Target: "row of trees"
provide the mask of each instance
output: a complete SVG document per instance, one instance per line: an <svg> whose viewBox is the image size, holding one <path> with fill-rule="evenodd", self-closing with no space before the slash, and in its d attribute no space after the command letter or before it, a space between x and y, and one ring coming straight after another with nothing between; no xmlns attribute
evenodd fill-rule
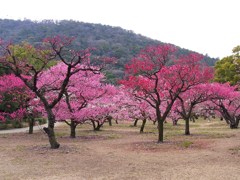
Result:
<svg viewBox="0 0 240 180"><path fill-rule="evenodd" d="M238 113L240 105L238 101L239 94L236 88L226 84L210 83L213 77L213 69L203 64L202 61L203 56L193 53L176 58L172 57L177 50L174 46L168 45L150 46L141 51L126 67L126 76L124 80L120 81L120 86L116 87L104 82L105 75L101 73L102 67L113 60L110 58L100 58L92 60L91 55L91 49L80 50L78 51L71 49L71 44L74 38L60 37L46 38L41 45L34 47L28 44L15 45L1 41L1 53L0 62L3 67L11 71L13 75L6 75L0 79L0 94L5 95L11 89L12 98L11 102L17 102L19 108L15 111L10 113L4 112L1 113L1 120L8 118L17 118L12 114L33 117L40 113L48 119L48 127L43 129L48 135L51 148L58 148L60 145L55 138L54 125L55 121L63 121L68 124L71 130L71 138L76 136L75 130L77 125L87 122L91 122L95 130L99 130L105 121L111 122L112 118L117 119L143 120L143 124L140 131L143 132L145 122L148 119L158 123L158 142L163 142L164 123L168 117L175 120L181 118L186 121L186 135L190 134L189 125L189 121L193 114L207 114L211 111L214 111L216 115L223 117L229 123L231 128L237 127L239 122ZM169 66L169 62L173 59L176 59L173 65ZM7 84L6 81L14 84ZM20 110L22 113L15 113Z"/></svg>
<svg viewBox="0 0 240 180"><path fill-rule="evenodd" d="M173 46L165 45L161 46L149 47L141 51L137 57L133 58L130 64L126 66L126 72L127 76L125 80L121 81L127 88L131 89L131 94L140 101L146 102L155 112L153 119L155 119L158 123L158 130L159 134L158 138L158 142L163 142L163 135L164 123L169 116L176 122L177 119L184 119L186 123L185 134L190 135L189 122L193 115L201 115L208 116L213 114L216 116L224 118L231 128L237 128L239 123L239 113L240 103L238 99L239 97L239 92L237 91L237 87L232 87L228 84L210 83L214 76L212 68L203 64L202 61L202 56L194 53L184 56L176 60L174 65L168 67L168 63L171 58L171 56L175 50Z"/></svg>

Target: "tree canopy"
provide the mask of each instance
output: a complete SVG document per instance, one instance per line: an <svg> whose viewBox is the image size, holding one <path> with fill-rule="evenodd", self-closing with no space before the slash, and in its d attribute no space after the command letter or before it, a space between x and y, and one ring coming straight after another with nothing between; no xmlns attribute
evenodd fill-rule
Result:
<svg viewBox="0 0 240 180"><path fill-rule="evenodd" d="M232 53L233 51L233 54L229 56L225 57L216 63L215 68L215 77L214 79L215 81L223 83L228 82L232 85L235 85L239 83L240 79L240 58L239 54L240 50L240 46L236 46L238 47L233 48Z"/></svg>

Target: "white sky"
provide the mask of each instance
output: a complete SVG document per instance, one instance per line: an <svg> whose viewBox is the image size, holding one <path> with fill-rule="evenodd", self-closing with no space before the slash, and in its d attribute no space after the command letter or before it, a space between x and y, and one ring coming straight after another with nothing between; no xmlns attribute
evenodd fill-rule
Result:
<svg viewBox="0 0 240 180"><path fill-rule="evenodd" d="M193 50L214 57L223 57L231 54L232 48L240 44L240 0L0 0L0 18L15 19L20 19L43 20L41 19L68 20L70 19L84 22L99 23L114 26L119 26L123 28L163 42L171 43L187 49Z"/></svg>

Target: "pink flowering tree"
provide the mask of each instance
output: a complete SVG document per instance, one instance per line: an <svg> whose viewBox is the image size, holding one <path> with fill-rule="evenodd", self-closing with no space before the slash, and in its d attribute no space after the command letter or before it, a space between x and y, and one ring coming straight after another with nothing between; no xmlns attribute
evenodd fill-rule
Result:
<svg viewBox="0 0 240 180"><path fill-rule="evenodd" d="M115 118L117 119L115 115L118 114L118 113L122 107L119 107L118 101L119 102L121 98L120 92L119 94L119 89L111 85L106 85L105 88L105 94L99 98L97 98L90 102L89 105L86 110L87 111L89 112L87 118L92 123L94 131L99 131L105 122L109 122L111 126L111 123L112 119Z"/></svg>
<svg viewBox="0 0 240 180"><path fill-rule="evenodd" d="M0 113L1 120L4 121L8 118L14 120L12 121L17 121L21 122L24 117L28 117L29 127L29 134L33 134L34 117L33 117L31 112L30 111L30 106L29 102L34 96L34 95L25 85L19 78L12 74L8 75L5 75L0 77L0 87L1 105L5 107L3 109Z"/></svg>
<svg viewBox="0 0 240 180"><path fill-rule="evenodd" d="M59 102L53 109L56 121L65 122L70 128L70 137L75 139L76 135L76 127L80 124L82 124L90 120L94 126L94 130L100 130L100 128L107 119L110 119L107 116L110 108L106 104L111 101L112 97L116 90L114 86L106 84L104 84L104 75L101 73L96 73L89 71L79 71L71 77L64 93L63 98ZM63 73L65 70L66 66L62 64L59 64L51 68L51 74L49 74L49 71L45 71L39 78L39 85L46 87L46 93L49 98L53 98L57 95L53 90L57 88L61 82L61 78L65 78ZM43 116L48 116L43 106L42 102L38 99L36 102L36 100L32 101L32 106L37 107L38 111L42 113ZM99 106L104 105L104 108ZM100 101L102 103L95 103Z"/></svg>
<svg viewBox="0 0 240 180"><path fill-rule="evenodd" d="M58 104L53 109L56 116L56 121L63 121L70 126L71 131L70 135L71 139L76 137L76 126L83 123L90 118L90 109L91 104L93 104L96 99L109 97L112 92L113 87L109 85L105 85L102 81L104 80L104 75L100 73L96 74L92 72L84 72L80 71L72 76L67 87L65 93L64 91L64 96ZM101 113L99 112L104 109L96 110L92 110L91 118L97 112ZM60 78L62 70L59 69L56 78Z"/></svg>
<svg viewBox="0 0 240 180"><path fill-rule="evenodd" d="M175 115L177 116L181 116L179 117L185 120L185 135L190 135L190 126L189 124L190 120L194 113L194 111L197 105L201 103L205 102L211 99L212 97L212 92L210 87L209 89L210 84L208 83L204 83L206 84L201 84L194 86L188 90L179 95L173 109L171 110L178 114Z"/></svg>
<svg viewBox="0 0 240 180"><path fill-rule="evenodd" d="M163 130L164 122L169 114L174 103L180 94L188 90L192 87L199 84L206 82L212 75L212 70L205 66L200 63L202 56L197 54L191 54L182 57L177 61L175 65L170 66L166 66L167 61L168 62L171 55L175 50L172 46L167 45L161 45L163 46L151 47L146 49L141 52L137 57L132 60L130 64L126 66L127 78L120 83L124 84L127 87L131 88L135 92L134 96L147 102L151 107L155 109L156 117L158 124L158 142L161 143L163 142Z"/></svg>
<svg viewBox="0 0 240 180"><path fill-rule="evenodd" d="M232 130L233 129L238 128L240 117L240 92L238 91L236 86L231 86L228 84L212 83L210 86L213 96L210 101L209 101L204 104L204 108L205 108L217 111L225 120Z"/></svg>
<svg viewBox="0 0 240 180"><path fill-rule="evenodd" d="M150 106L147 102L137 98L134 95L134 93L123 87L122 86L121 92L122 90L122 96L121 100L115 103L118 107L119 105L118 111L116 111L118 115L118 117L121 117L121 119L129 120L130 121L134 121L134 122L133 126L137 126L138 121L141 120L142 122L140 129L140 133L143 133L144 131L145 125L148 119L149 120L155 120L155 115Z"/></svg>
<svg viewBox="0 0 240 180"><path fill-rule="evenodd" d="M53 111L53 109L62 98L71 77L75 74L80 71L91 71L96 73L99 72L100 68L94 68L91 66L90 53L90 49L76 51L71 49L70 46L74 38L62 37L57 36L53 38L46 38L40 46L34 47L28 44L14 45L10 43L6 43L1 40L0 43L0 62L2 66L7 68L20 79L21 79L28 88L40 99L47 114L48 120L48 127L44 128L44 130L47 134L49 139L50 146L54 149L59 148L60 144L56 140L54 129L54 124L56 120ZM48 86L39 81L41 75L50 67L57 62L61 62L66 66L63 77L58 79L59 83L57 83L59 86L53 89L48 88ZM54 68L49 68L49 78L54 72ZM55 94L50 97L47 95L50 90Z"/></svg>
<svg viewBox="0 0 240 180"><path fill-rule="evenodd" d="M177 126L178 125L178 121L183 118L181 116L177 111L177 109L179 105L178 103L174 103L174 104L171 111L170 112L168 116L168 118L170 118L172 120L173 126Z"/></svg>
<svg viewBox="0 0 240 180"><path fill-rule="evenodd" d="M138 120L142 120L142 123L140 129L140 133L143 133L145 128L145 123L146 125L147 120L154 121L155 119L155 113L151 110L153 110L147 102L143 101L139 101L139 99L136 99L135 102L135 110L130 111L133 112L130 117L135 119L134 125L138 125L136 124Z"/></svg>

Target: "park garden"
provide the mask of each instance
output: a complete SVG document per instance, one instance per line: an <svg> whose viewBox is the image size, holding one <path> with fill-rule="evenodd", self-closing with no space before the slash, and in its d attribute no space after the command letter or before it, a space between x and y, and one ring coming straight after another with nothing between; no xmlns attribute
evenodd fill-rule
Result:
<svg viewBox="0 0 240 180"><path fill-rule="evenodd" d="M118 60L110 57L91 56L91 52L95 50L91 48L80 50L73 49L71 45L74 38L57 36L44 39L42 43L34 46L27 43L13 44L1 40L0 60L1 68L4 72L0 78L1 113L0 111L1 129L29 126L28 135L21 133L0 136L4 162L10 165L11 158L15 161L14 168L29 161L31 167L21 167L24 172L19 174L24 178L30 178L29 174L40 176L43 170L49 178L58 178L52 173L53 165L67 172L67 167L63 167L65 161L73 163L69 165L69 173L75 177L81 172L83 178L117 178L119 172L119 177L131 178L131 172L136 178L138 173L145 177L147 171L157 172L157 167L163 170L148 177L155 178L169 171L173 178L179 173L170 172L174 170L178 171L184 170L180 177L188 178L195 173L204 178L204 174L199 174L194 166L203 166L206 161L213 159L217 162L220 158L224 159L218 165L227 165L228 159L235 159L228 165L234 167L231 171L236 178L236 162L239 157L239 133L238 128L240 117L240 96L238 83L239 77L237 69L239 60L239 47L234 48L233 55L217 62L216 67L210 67L202 62L203 56L196 53L191 53L179 56L174 56L178 50L175 46L167 44L146 47L125 66L125 76L115 84L109 84L103 71ZM169 162L169 158L173 158L173 162L179 165L177 159L183 160L188 166L176 166ZM11 172L7 174L6 166L2 170L6 177L13 178L18 176ZM94 167L94 162L104 168L101 170L103 177L98 173L99 166ZM38 123L40 131L34 132L32 127ZM117 172L112 174L106 175L111 167ZM212 177L208 169L203 169L207 177ZM41 161L43 169L37 166L36 162ZM137 154L144 154L150 158L145 159ZM156 160L158 159L163 162L161 167ZM82 170L74 174L74 168ZM79 162L73 162L76 158L80 158ZM92 171L87 171L86 167L91 167ZM223 169L216 173L224 173ZM60 173L63 178L68 176ZM121 164L119 170L117 163ZM11 156L6 156L8 151ZM150 159L152 164L148 166ZM200 164L194 164L194 160ZM218 164L212 164L217 168ZM122 169L126 174L121 173Z"/></svg>

